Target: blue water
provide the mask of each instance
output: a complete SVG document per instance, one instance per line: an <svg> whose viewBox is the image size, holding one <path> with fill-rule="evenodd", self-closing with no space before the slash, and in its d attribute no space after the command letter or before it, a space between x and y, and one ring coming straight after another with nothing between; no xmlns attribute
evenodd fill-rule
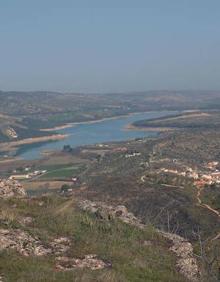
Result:
<svg viewBox="0 0 220 282"><path fill-rule="evenodd" d="M62 129L57 131L57 133L64 134L70 134L66 139L53 142L37 144L33 144L31 147L27 147L27 149L18 156L24 159L29 160L37 159L41 157L43 151L60 150L62 149L64 145L70 145L74 147L93 144L106 142L127 140L132 139L144 137L153 137L157 136L158 132L147 131L125 130L126 125L138 120L155 118L165 116L176 113L177 112L163 111L158 112L152 112L133 114L128 116L120 117L114 119L110 119L93 123L81 123L69 128Z"/></svg>

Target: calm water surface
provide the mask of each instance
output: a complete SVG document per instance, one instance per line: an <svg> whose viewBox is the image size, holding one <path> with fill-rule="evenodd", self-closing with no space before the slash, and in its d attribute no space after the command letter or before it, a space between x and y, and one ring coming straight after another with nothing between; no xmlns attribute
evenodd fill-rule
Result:
<svg viewBox="0 0 220 282"><path fill-rule="evenodd" d="M138 120L155 118L165 116L176 113L177 112L163 111L158 112L152 112L133 114L132 115L105 120L94 123L82 123L75 125L72 127L56 131L61 134L70 134L67 138L63 140L59 140L54 142L33 144L29 147L27 146L23 152L19 153L19 157L27 160L31 160L36 159L41 157L43 151L58 150L62 149L63 146L68 144L74 147L93 144L106 142L127 140L132 139L144 137L152 137L157 136L158 132L147 131L125 130L126 125Z"/></svg>

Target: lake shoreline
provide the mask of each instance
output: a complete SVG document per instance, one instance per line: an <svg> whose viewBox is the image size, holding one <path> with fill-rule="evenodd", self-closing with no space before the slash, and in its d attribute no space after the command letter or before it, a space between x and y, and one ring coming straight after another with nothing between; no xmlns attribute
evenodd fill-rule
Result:
<svg viewBox="0 0 220 282"><path fill-rule="evenodd" d="M30 160L39 159L45 155L41 153L45 150L47 151L54 151L61 150L64 145L68 144L74 148L79 146L93 144L110 142L125 141L131 139L140 138L149 136L151 137L157 135L161 130L151 130L137 128L133 129L133 133L129 125L136 121L156 117L169 115L176 112L172 111L148 111L146 112L142 112L130 113L126 115L117 116L84 122L77 122L69 124L63 125L61 129L59 126L60 131L54 132L54 127L51 135L55 133L55 136L61 135L63 140L51 143L51 145L46 145L51 139L49 136L48 140L43 139L40 140L46 143L42 146L40 145L35 147L35 144L40 143L35 139L33 146L33 148L31 143L29 148L26 144L22 146L22 150L15 154L25 160ZM63 138L68 137L65 139Z"/></svg>
<svg viewBox="0 0 220 282"><path fill-rule="evenodd" d="M57 126L50 128L40 129L40 131L47 132L54 131L58 131L64 129L73 127L78 125L87 124L92 124L101 122L111 120L117 119L125 117L129 117L129 116L148 113L156 112L158 111L145 111L143 112L134 112L122 115L120 115L109 117L93 120L88 121L74 122L68 123L58 126ZM162 110L161 112L163 112Z"/></svg>
<svg viewBox="0 0 220 282"><path fill-rule="evenodd" d="M109 120L113 120L122 117L126 117L135 114L139 114L137 113L132 113L125 115L121 115L117 116L104 118L95 120L87 121L76 122L68 123L58 126L50 128L42 129L39 130L43 132L59 131L63 129L70 128L78 125L87 124L92 124L101 122Z"/></svg>
<svg viewBox="0 0 220 282"><path fill-rule="evenodd" d="M20 146L23 145L38 143L50 141L55 141L64 139L68 137L70 135L66 134L53 134L53 135L38 137L28 138L15 141L7 142L0 143L0 150L1 152L14 150L15 149Z"/></svg>
<svg viewBox="0 0 220 282"><path fill-rule="evenodd" d="M156 132L166 132L175 130L174 128L164 127L152 127L136 126L132 124L127 124L129 125L125 126L124 130L141 131Z"/></svg>

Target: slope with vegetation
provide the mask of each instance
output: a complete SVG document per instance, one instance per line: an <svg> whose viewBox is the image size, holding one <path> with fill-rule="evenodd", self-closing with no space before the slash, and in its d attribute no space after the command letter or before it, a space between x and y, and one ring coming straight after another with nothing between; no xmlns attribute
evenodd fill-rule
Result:
<svg viewBox="0 0 220 282"><path fill-rule="evenodd" d="M202 281L219 281L220 246L219 187L220 155L220 115L217 109L211 111L207 109L201 112L197 111L145 122L142 121L135 125L181 129L162 134L157 138L146 138L114 143L92 145L75 148L66 145L63 151L46 156L41 160L4 162L0 163L0 177L9 177L14 171L24 173L26 168L31 171L47 169L46 174L23 181L22 185L27 189L28 195L33 195L33 190L48 184L55 185L61 189L59 195L53 193L32 197L0 197L0 240L1 244L0 269L0 278L4 281L29 281L30 277L35 281L182 281L198 279L195 261L197 259ZM132 109L146 109L152 100L155 107L171 109L175 100L182 103L183 109L193 105L192 100L199 103L193 107L203 108L205 102L207 107L218 108L218 94L214 92L211 98L202 92L186 101L186 94L180 93L174 97L170 92L165 101L161 97L162 93L154 93L154 99L149 95L138 93L136 103L132 95L117 96L112 95L107 102L113 105L123 103L129 107L126 101L134 105ZM39 116L48 120L48 116L38 104L39 108L26 108L32 111L31 115L14 112L18 122L26 122L30 118L35 120L39 129ZM59 112L58 105L54 100L50 107ZM58 97L62 101L60 94L48 93L48 97ZM103 96L98 107L102 107L107 98ZM40 193L51 192L50 188L39 189ZM78 99L82 102L85 97L77 94ZM98 96L91 97L92 105ZM143 99L150 102L141 106ZM35 93L31 93L32 97L27 99L29 104ZM190 271L185 265L193 266ZM188 272L196 274L190 277ZM182 250L183 245L186 252Z"/></svg>
<svg viewBox="0 0 220 282"><path fill-rule="evenodd" d="M2 281L53 281L176 281L185 281L184 277L177 271L176 264L177 259L173 252L169 250L170 243L150 225L143 229L124 223L117 217L108 218L101 217L88 211L84 211L78 206L77 201L57 196L43 196L36 198L8 198L0 199L0 243L0 272Z"/></svg>

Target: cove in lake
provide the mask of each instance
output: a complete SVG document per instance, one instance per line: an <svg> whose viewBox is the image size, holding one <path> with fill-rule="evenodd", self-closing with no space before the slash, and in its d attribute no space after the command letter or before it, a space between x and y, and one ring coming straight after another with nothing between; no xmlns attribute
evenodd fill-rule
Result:
<svg viewBox="0 0 220 282"><path fill-rule="evenodd" d="M71 127L55 131L61 134L68 134L69 136L65 139L51 142L30 144L32 146L28 146L24 145L22 149L18 151L18 156L26 160L32 160L40 158L42 156L42 152L45 151L61 150L64 145L70 145L74 147L85 145L90 145L100 143L126 140L145 137L156 137L158 134L158 132L147 131L131 130L124 130L127 125L139 120L156 118L170 115L177 113L173 111L161 111L159 112L149 112L133 114L127 116L119 117L112 119L107 119L100 121L89 123L80 123L76 124Z"/></svg>

